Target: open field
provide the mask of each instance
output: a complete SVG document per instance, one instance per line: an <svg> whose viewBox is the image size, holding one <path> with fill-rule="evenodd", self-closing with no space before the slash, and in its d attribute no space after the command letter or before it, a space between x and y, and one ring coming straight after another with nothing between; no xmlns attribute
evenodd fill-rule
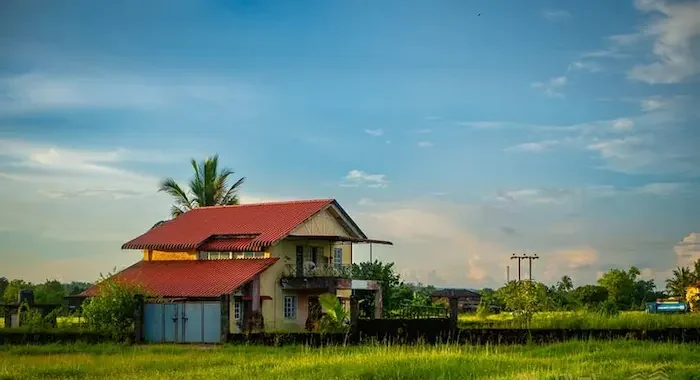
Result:
<svg viewBox="0 0 700 380"><path fill-rule="evenodd" d="M700 328L700 313L680 314L648 314L644 312L631 311L620 313L614 316L605 316L597 313L585 312L541 312L534 315L531 328L564 329L633 329L652 330L668 328ZM504 328L519 327L514 321L511 313L501 313L481 318L474 314L462 314L459 318L460 328L500 327Z"/></svg>
<svg viewBox="0 0 700 380"><path fill-rule="evenodd" d="M171 345L129 346L107 345L86 345L8 346L0 347L0 378L5 379L220 379L226 378L247 379L426 379L430 378L451 379L575 379L580 376L594 376L598 379L625 379L638 373L650 373L661 369L672 379L693 379L700 375L700 349L698 345L625 341L599 342L574 342L542 346L456 346L452 345L424 346L374 346L311 348L300 346L278 347L229 346L210 347Z"/></svg>

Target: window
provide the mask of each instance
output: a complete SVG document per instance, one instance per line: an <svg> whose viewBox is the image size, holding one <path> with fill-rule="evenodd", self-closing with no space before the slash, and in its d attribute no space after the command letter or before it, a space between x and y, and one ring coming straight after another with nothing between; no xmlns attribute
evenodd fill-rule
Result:
<svg viewBox="0 0 700 380"><path fill-rule="evenodd" d="M343 250L342 247L335 247L333 250L333 263L335 267L341 267L342 265Z"/></svg>
<svg viewBox="0 0 700 380"><path fill-rule="evenodd" d="M241 318L241 302L237 300L235 300L234 303L233 312L233 316L234 320L240 320Z"/></svg>
<svg viewBox="0 0 700 380"><path fill-rule="evenodd" d="M297 296L284 296L284 318L287 319L296 319L297 300Z"/></svg>
<svg viewBox="0 0 700 380"><path fill-rule="evenodd" d="M236 253L235 254L235 258L238 259L262 258L266 257L265 256L265 252L238 252Z"/></svg>

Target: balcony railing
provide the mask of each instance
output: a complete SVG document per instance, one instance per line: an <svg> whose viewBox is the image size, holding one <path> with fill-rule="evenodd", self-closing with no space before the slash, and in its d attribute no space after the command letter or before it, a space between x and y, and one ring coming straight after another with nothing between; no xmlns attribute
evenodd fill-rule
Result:
<svg viewBox="0 0 700 380"><path fill-rule="evenodd" d="M352 278L352 264L321 264L296 266L296 264L290 264L286 266L284 274L285 277L327 277L348 278Z"/></svg>

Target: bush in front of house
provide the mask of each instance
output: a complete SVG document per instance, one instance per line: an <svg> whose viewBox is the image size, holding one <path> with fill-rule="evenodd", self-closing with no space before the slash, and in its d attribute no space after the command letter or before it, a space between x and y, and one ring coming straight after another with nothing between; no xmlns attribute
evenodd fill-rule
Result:
<svg viewBox="0 0 700 380"><path fill-rule="evenodd" d="M82 304L83 314L86 319L90 329L104 333L112 339L118 341L130 341L133 337L134 333L135 311L139 303L137 296L144 296L145 293L140 286L132 283L121 282L114 279L104 279L98 283L98 292L96 296L91 297Z"/></svg>

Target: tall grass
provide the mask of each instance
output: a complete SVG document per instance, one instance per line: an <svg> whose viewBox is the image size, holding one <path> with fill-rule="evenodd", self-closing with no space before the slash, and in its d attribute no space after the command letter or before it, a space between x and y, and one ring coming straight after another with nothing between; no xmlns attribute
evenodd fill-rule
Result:
<svg viewBox="0 0 700 380"><path fill-rule="evenodd" d="M0 378L23 379L146 379L150 380L171 379L315 379L557 379L593 376L597 379L625 379L639 373L649 373L662 368L671 379L690 379L700 372L700 349L697 345L622 341L573 341L543 346L467 346L447 345L327 347L316 349L303 346L278 347L232 346L219 347L170 345L128 346L110 345L60 345L0 347Z"/></svg>
<svg viewBox="0 0 700 380"><path fill-rule="evenodd" d="M611 316L593 312L543 312L535 314L531 323L531 328L540 329L636 329L653 330L669 328L700 328L700 313L682 314L651 314L633 311L634 312L624 312ZM465 328L495 327L500 328L513 328L520 327L519 322L509 313L500 313L483 318L476 315L466 314L460 315L459 320L460 327Z"/></svg>

